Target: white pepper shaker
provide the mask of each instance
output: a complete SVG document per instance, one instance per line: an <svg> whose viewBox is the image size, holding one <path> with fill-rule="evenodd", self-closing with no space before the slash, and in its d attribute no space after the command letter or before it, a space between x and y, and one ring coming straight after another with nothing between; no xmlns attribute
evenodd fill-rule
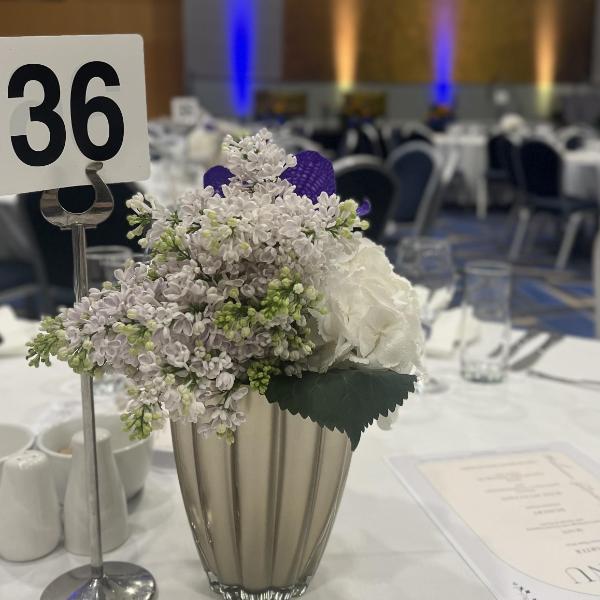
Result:
<svg viewBox="0 0 600 600"><path fill-rule="evenodd" d="M27 561L39 558L51 552L59 543L61 535L60 509L48 458L42 452L31 450L10 458L4 464L0 488L0 556L7 560L16 561Z"/></svg>
<svg viewBox="0 0 600 600"><path fill-rule="evenodd" d="M110 431L99 427L96 432L99 502L101 525L102 547L104 551L113 550L125 542L128 536L127 509L125 492L117 468L111 446ZM65 547L70 553L86 555L90 555L90 546L87 483L83 431L78 431L71 440L72 460L66 489L64 505Z"/></svg>

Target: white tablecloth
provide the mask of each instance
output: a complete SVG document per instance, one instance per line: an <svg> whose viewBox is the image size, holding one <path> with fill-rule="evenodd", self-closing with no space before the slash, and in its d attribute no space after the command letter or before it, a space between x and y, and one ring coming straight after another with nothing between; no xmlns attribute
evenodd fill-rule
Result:
<svg viewBox="0 0 600 600"><path fill-rule="evenodd" d="M386 433L373 426L365 435L354 455L347 486L332 536L320 568L305 597L312 600L492 600L492 596L395 477L383 459L391 455L493 450L563 441L573 444L600 461L600 393L514 374L502 385L467 384L460 379L454 361L430 363L435 374L451 383L449 391L439 396L411 400L401 409L400 418L392 430ZM192 600L212 598L186 520L174 469L153 467L142 496L130 508L132 534L124 546L106 555L107 559L133 561L149 569L156 577L162 599ZM28 368L23 359L0 358L0 397L2 401L2 421L35 424L54 402L77 401L77 383L63 365L35 370ZM31 600L38 597L45 585L61 572L85 562L81 557L69 555L61 547L45 558L31 563L10 563L0 560L0 599ZM583 344L578 352L590 352Z"/></svg>
<svg viewBox="0 0 600 600"><path fill-rule="evenodd" d="M435 144L439 149L444 160L451 153L456 153L458 160L457 169L462 173L469 192L476 206L478 217L483 218L487 213L487 189L485 177L488 163L487 150L487 137L480 134L435 134L434 139Z"/></svg>
<svg viewBox="0 0 600 600"><path fill-rule="evenodd" d="M585 199L596 199L600 201L600 149L595 148L593 149L584 149L565 152L564 156L562 185L564 194L571 197Z"/></svg>

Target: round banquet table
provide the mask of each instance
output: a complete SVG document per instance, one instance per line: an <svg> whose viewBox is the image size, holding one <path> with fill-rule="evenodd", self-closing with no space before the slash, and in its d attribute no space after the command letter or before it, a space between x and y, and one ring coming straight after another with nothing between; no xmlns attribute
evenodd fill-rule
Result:
<svg viewBox="0 0 600 600"><path fill-rule="evenodd" d="M600 458L600 393L513 373L503 385L468 384L458 377L456 360L429 362L429 370L450 383L449 390L442 395L410 399L400 411L400 417L390 432L371 427L364 435L354 456L346 489L328 547L318 572L305 596L308 600L478 600L494 600L491 594L397 479L384 459L392 455L420 455L493 450L545 444L551 442L571 442L595 459ZM124 546L106 554L105 559L133 561L151 570L157 581L161 598L187 600L217 598L211 594L189 531L174 468L166 462L153 466L143 492L129 504L131 534ZM0 358L0 396L3 405L2 421L28 424L37 429L59 415L65 406L78 406L77 379L62 365L32 370L22 358ZM84 558L69 554L61 546L45 558L29 563L12 563L0 560L0 599L30 600L38 598L45 585L65 570L87 563ZM573 340L580 354L590 354L589 340Z"/></svg>
<svg viewBox="0 0 600 600"><path fill-rule="evenodd" d="M454 133L452 134L435 134L434 143L439 150L444 161L452 153L457 154L457 170L462 173L470 195L475 204L478 218L486 218L488 204L486 179L487 161L487 137L481 134L465 133Z"/></svg>

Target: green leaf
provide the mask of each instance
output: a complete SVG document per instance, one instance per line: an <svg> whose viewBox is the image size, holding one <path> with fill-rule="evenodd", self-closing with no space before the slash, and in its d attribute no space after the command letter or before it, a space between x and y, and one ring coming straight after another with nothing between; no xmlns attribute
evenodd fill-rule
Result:
<svg viewBox="0 0 600 600"><path fill-rule="evenodd" d="M265 394L269 403L277 403L283 409L311 420L331 430L336 429L349 436L352 450L356 449L363 431L379 416L385 416L403 403L409 393L414 392L416 376L401 374L388 370L348 369L334 369L324 373L304 372L301 378L282 375L272 377Z"/></svg>

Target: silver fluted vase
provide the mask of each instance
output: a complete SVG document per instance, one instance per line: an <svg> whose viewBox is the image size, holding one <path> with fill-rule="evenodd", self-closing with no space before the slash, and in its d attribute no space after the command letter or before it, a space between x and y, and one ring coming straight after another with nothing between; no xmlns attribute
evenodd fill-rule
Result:
<svg viewBox="0 0 600 600"><path fill-rule="evenodd" d="M214 435L204 439L191 424L172 423L172 433L177 471L186 511L200 558L213 590L228 600L285 600L302 595L316 571L328 540L342 495L351 459L350 443L345 435L324 428L309 420L282 410L275 404L269 404L263 396L251 392L240 406L247 416L247 422L237 430L235 443L230 446Z"/></svg>

